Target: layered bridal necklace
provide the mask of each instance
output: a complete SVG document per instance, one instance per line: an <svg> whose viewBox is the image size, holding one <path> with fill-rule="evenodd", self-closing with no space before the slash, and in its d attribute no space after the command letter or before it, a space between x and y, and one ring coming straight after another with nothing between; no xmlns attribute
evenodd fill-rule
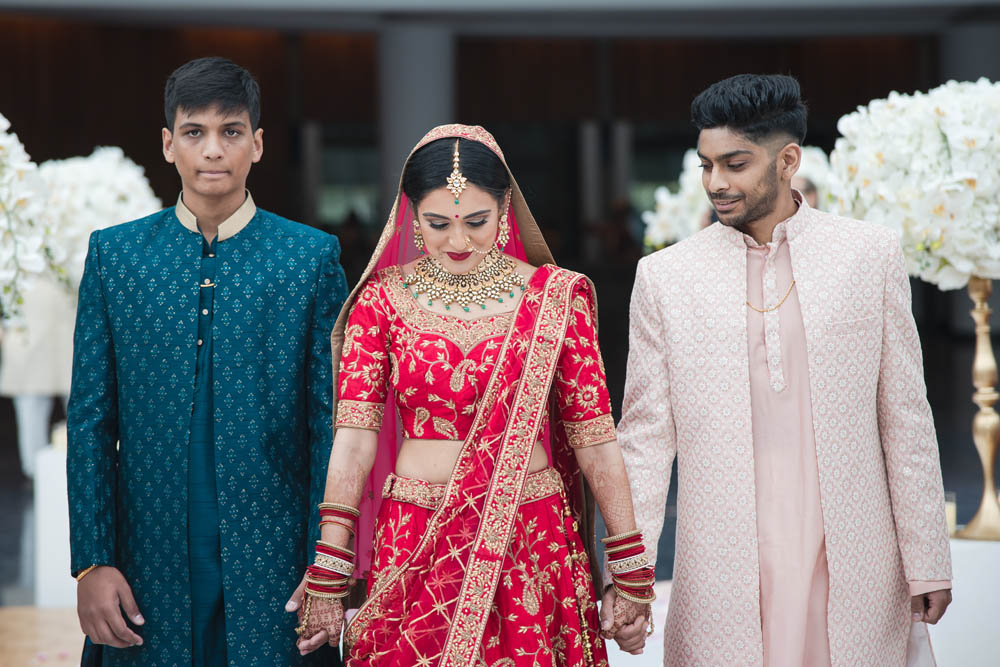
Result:
<svg viewBox="0 0 1000 667"><path fill-rule="evenodd" d="M494 246L474 269L468 273L458 274L449 272L434 257L426 256L416 262L413 274L404 277L404 285L415 299L426 298L428 307L436 301L441 302L447 311L457 304L466 312L470 312L470 306L476 304L485 310L487 301L492 300L503 303L505 297L513 299L518 288L523 292L526 288L526 279L515 271L516 264L512 258L503 254Z"/></svg>

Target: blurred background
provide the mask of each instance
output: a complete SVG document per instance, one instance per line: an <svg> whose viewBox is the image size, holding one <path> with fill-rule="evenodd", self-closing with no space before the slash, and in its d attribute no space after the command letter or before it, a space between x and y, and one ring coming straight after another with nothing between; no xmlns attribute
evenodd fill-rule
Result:
<svg viewBox="0 0 1000 667"><path fill-rule="evenodd" d="M893 0L507 0L503 2L367 0L38 0L0 1L0 108L35 161L88 154L97 145L114 145L143 167L156 195L168 206L176 200L180 181L161 155L162 87L170 71L189 59L210 55L228 56L257 75L263 94L264 159L251 172L249 185L257 205L339 235L348 279L357 280L383 224L404 157L428 128L444 122L480 123L495 134L559 263L588 274L598 286L602 344L616 416L622 397L627 349L627 310L635 264L643 254L641 212L652 207L655 187L677 180L684 151L695 145L688 106L695 95L714 81L742 72L794 74L799 80L810 111L808 144L832 150L840 116L891 91L927 90L949 79L1000 78L1000 2ZM928 389L937 422L946 490L956 493L959 524L969 520L979 503L983 478L971 437L973 332L968 295L913 281L914 309L923 341ZM32 482L21 473L11 401L0 398L0 564L0 605L32 605L38 577L68 577L68 572L36 572ZM671 496L657 576L671 577L673 537ZM51 421L65 418L58 404Z"/></svg>

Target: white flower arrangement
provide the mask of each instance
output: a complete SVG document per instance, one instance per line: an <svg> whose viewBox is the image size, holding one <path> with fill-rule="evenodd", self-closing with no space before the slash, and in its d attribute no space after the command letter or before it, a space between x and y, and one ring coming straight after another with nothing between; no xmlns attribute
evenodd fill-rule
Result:
<svg viewBox="0 0 1000 667"><path fill-rule="evenodd" d="M841 118L837 126L842 136L830 158L835 177L831 187L839 213L887 226L899 232L909 272L946 290L964 287L971 276L1000 279L1000 125L1000 84L981 79L975 82L949 82L928 92L909 95L893 93Z"/></svg>
<svg viewBox="0 0 1000 667"><path fill-rule="evenodd" d="M646 225L645 232L645 246L652 251L681 240L697 232L708 218L712 206L702 184L700 160L695 150L691 149L685 153L677 191L673 192L665 186L658 187L655 192L656 204L654 210L642 212L642 219Z"/></svg>
<svg viewBox="0 0 1000 667"><path fill-rule="evenodd" d="M40 165L39 174L47 189L44 217L50 228L56 230L63 241L60 256L55 258L65 269L74 292L79 285L88 248L89 236L93 231L148 215L163 208L160 200L155 196L141 167L125 156L120 147L97 147L90 156L48 161Z"/></svg>
<svg viewBox="0 0 1000 667"><path fill-rule="evenodd" d="M0 113L0 321L15 317L23 300L23 292L34 275L43 273L50 268L50 239L45 226L39 221L44 198L43 185L38 177L37 166L31 159L16 134L9 132L10 122Z"/></svg>
<svg viewBox="0 0 1000 667"><path fill-rule="evenodd" d="M652 251L681 240L693 234L709 223L712 207L703 185L701 163L696 150L692 149L685 153L676 193L662 185L655 191L656 205L654 210L643 212L642 219L646 223L645 246ZM802 163L797 174L808 178L818 189L818 207L826 210L831 199L829 192L832 177L829 162L824 151L818 147L806 146L803 150Z"/></svg>

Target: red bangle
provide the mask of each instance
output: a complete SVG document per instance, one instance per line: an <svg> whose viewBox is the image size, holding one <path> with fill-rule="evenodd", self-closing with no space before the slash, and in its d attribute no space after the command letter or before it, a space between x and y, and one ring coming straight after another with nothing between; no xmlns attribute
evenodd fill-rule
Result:
<svg viewBox="0 0 1000 667"><path fill-rule="evenodd" d="M321 529L325 525L337 525L342 527L349 532L350 535L355 535L356 533L355 529L351 526L344 523L340 521L334 520L323 520L318 523Z"/></svg>
<svg viewBox="0 0 1000 667"><path fill-rule="evenodd" d="M641 533L637 533L633 535L629 535L625 537L608 541L606 537L602 542L606 548L611 548L627 544L640 543L642 542L643 538Z"/></svg>
<svg viewBox="0 0 1000 667"><path fill-rule="evenodd" d="M608 560L612 562L626 559L643 554L645 551L644 545L640 544L630 547L621 551L615 552L607 555Z"/></svg>
<svg viewBox="0 0 1000 667"><path fill-rule="evenodd" d="M320 516L324 518L328 517L341 518L350 521L354 521L358 518L345 511L333 509L320 509Z"/></svg>

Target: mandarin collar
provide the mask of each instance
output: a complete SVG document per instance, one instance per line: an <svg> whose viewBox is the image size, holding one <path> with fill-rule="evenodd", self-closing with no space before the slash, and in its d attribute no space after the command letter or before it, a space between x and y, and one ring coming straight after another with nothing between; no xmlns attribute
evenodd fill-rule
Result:
<svg viewBox="0 0 1000 667"><path fill-rule="evenodd" d="M235 212L219 225L216 240L222 242L234 236L245 228L256 214L257 210L251 195L247 190L244 202ZM201 234L196 217L186 206L183 201L183 192L179 195L175 210L176 216L182 225L190 231Z"/></svg>
<svg viewBox="0 0 1000 667"><path fill-rule="evenodd" d="M799 191L792 189L792 196L798 206L797 210L792 216L778 224L773 231L771 243L776 246L783 240L792 240L800 233L807 223L808 219L813 215L813 211ZM766 247L756 242L750 235L741 231L718 222L723 229L723 235L732 243L741 248Z"/></svg>

